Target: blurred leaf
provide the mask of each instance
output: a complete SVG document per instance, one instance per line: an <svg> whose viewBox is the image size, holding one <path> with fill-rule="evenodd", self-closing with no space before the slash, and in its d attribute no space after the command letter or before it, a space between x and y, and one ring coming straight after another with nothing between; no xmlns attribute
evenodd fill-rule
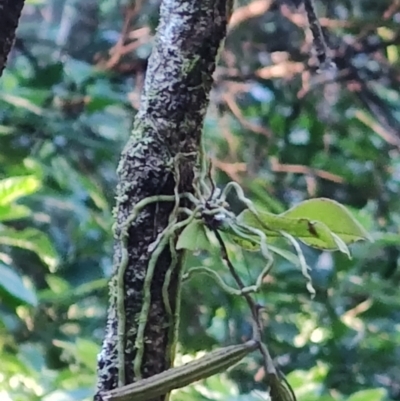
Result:
<svg viewBox="0 0 400 401"><path fill-rule="evenodd" d="M93 66L83 61L75 59L68 58L64 64L65 66L65 73L67 77L73 80L76 84L80 85L82 84L93 75L94 71L95 71Z"/></svg>
<svg viewBox="0 0 400 401"><path fill-rule="evenodd" d="M0 183L0 206L8 204L19 198L33 193L37 191L40 187L41 183L36 177L32 176L22 176L20 177L13 177L1 180Z"/></svg>
<svg viewBox="0 0 400 401"><path fill-rule="evenodd" d="M348 401L383 401L386 397L386 391L383 389L372 389L368 390L365 390L359 391L350 396L347 400Z"/></svg>
<svg viewBox="0 0 400 401"><path fill-rule="evenodd" d="M97 358L98 353L100 350L99 345L92 341L80 338L73 342L55 340L54 344L64 350L77 361L82 364L94 371L96 370L96 366L95 362Z"/></svg>
<svg viewBox="0 0 400 401"><path fill-rule="evenodd" d="M41 260L48 265L51 270L54 270L58 262L57 254L48 237L42 232L33 228L29 228L22 230L15 230L11 228L4 227L0 227L0 244L26 249L36 253Z"/></svg>
<svg viewBox="0 0 400 401"><path fill-rule="evenodd" d="M107 286L108 279L102 278L97 280L93 280L75 287L70 287L66 282L66 281L58 277L48 276L46 279L49 285L50 289L43 290L39 292L39 299L44 302L56 302L59 304L71 302L71 299L82 299L89 296L91 292L92 293L98 290L104 290Z"/></svg>
<svg viewBox="0 0 400 401"><path fill-rule="evenodd" d="M12 95L2 93L4 94L0 94L0 99L7 103L16 107L17 108L24 109L38 116L40 116L44 115L44 111L43 109L32 102L26 99L25 97Z"/></svg>
<svg viewBox="0 0 400 401"><path fill-rule="evenodd" d="M32 290L25 286L22 279L12 268L7 266L0 262L0 292L6 292L13 297L25 303L33 306L37 306L37 299L36 294Z"/></svg>
<svg viewBox="0 0 400 401"><path fill-rule="evenodd" d="M93 341L86 340L79 337L76 342L76 348L75 355L78 360L89 368L96 372L96 362L97 356L100 350L99 345Z"/></svg>
<svg viewBox="0 0 400 401"><path fill-rule="evenodd" d="M63 63L58 62L54 64L50 64L40 68L36 72L35 77L30 86L37 88L43 87L47 89L60 82L62 82L63 74ZM49 95L47 92L47 96Z"/></svg>
<svg viewBox="0 0 400 401"><path fill-rule="evenodd" d="M0 126L0 136L3 135L9 135L15 133L15 128L11 126L1 125Z"/></svg>
<svg viewBox="0 0 400 401"><path fill-rule="evenodd" d="M31 215L31 210L25 206L21 205L0 205L0 222L3 221L15 220L27 217Z"/></svg>
<svg viewBox="0 0 400 401"><path fill-rule="evenodd" d="M20 345L19 352L19 359L24 362L25 366L26 366L33 370L37 372L41 372L45 367L45 359L41 347L36 344L32 343L25 343Z"/></svg>
<svg viewBox="0 0 400 401"><path fill-rule="evenodd" d="M89 101L86 105L86 108L87 112L92 113L102 111L107 107L116 103L115 99L111 99L106 97L94 96L96 97L91 97Z"/></svg>
<svg viewBox="0 0 400 401"><path fill-rule="evenodd" d="M90 388L78 388L74 390L56 390L51 392L41 399L41 401L90 401L93 397L93 390Z"/></svg>

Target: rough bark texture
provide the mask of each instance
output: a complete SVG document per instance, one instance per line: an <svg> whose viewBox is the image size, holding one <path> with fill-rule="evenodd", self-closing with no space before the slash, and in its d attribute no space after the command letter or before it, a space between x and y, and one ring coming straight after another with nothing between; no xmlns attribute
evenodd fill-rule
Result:
<svg viewBox="0 0 400 401"><path fill-rule="evenodd" d="M6 65L8 55L12 47L15 38L15 34L18 24L18 23L24 3L24 0L0 0L0 76L1 76Z"/></svg>
<svg viewBox="0 0 400 401"><path fill-rule="evenodd" d="M202 127L212 85L212 78L218 53L226 33L227 22L232 5L232 0L163 0L161 8L160 22L153 51L150 57L140 109L136 118L132 135L123 152L118 171L119 179L116 210L117 230L126 220L135 204L148 196L160 194L172 195L174 191L173 158L180 153L198 152L200 144ZM150 255L148 248L166 227L172 204L160 203L148 207L142 212L129 229L128 246L129 260L125 275L126 346L125 355L126 385L134 381L133 362L136 354L135 343L138 325L138 319L143 303L143 286ZM145 331L145 345L141 372L143 377L149 377L171 367L167 350L173 339L169 338L169 320L165 310L161 292L166 272L169 268L171 256L166 250L158 261L151 287L151 305ZM110 303L106 333L98 364L98 387L95 399L101 401L101 392L117 388L118 378L116 280L117 271L121 260L122 251L121 244L117 241L115 245L114 261L115 273L110 285ZM192 191L193 172L195 156L181 161L180 191ZM171 307L176 309L176 293L178 286L178 265L169 287Z"/></svg>

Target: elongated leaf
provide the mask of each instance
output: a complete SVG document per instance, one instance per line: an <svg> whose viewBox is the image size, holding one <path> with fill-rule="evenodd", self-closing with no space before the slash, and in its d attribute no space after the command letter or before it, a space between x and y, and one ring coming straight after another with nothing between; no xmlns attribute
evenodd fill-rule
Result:
<svg viewBox="0 0 400 401"><path fill-rule="evenodd" d="M285 232L295 237L311 247L327 250L334 250L338 249L338 245L327 226L322 223L302 218L295 219L280 215L276 215L260 211L257 217L254 213L247 209L241 213L238 217L239 222L245 225L257 228L263 231L267 237L273 237L282 236L281 232Z"/></svg>
<svg viewBox="0 0 400 401"><path fill-rule="evenodd" d="M382 401L387 398L386 397L387 392L383 389L380 388L376 389L362 390L352 394L347 400L348 401Z"/></svg>
<svg viewBox="0 0 400 401"><path fill-rule="evenodd" d="M0 205L5 205L9 204L20 197L28 195L38 190L40 186L40 181L36 177L32 176L23 176L19 177L13 177L5 179L0 181Z"/></svg>
<svg viewBox="0 0 400 401"><path fill-rule="evenodd" d="M22 302L33 306L37 305L37 299L36 295L32 290L25 286L21 277L11 268L1 263L0 264L0 292L5 292L15 298Z"/></svg>
<svg viewBox="0 0 400 401"><path fill-rule="evenodd" d="M30 228L23 230L16 230L4 227L0 231L0 244L21 248L32 251L38 255L40 259L50 267L50 269L54 269L57 264L57 254L47 236L42 232L34 228Z"/></svg>
<svg viewBox="0 0 400 401"><path fill-rule="evenodd" d="M341 238L347 245L363 239L370 239L369 235L361 225L360 225L346 208L337 202L326 198L318 198L305 201L294 207L281 215L286 217L299 219L303 218L312 221L317 221L326 225L330 230Z"/></svg>
<svg viewBox="0 0 400 401"><path fill-rule="evenodd" d="M0 95L0 99L5 102L16 107L21 109L26 110L36 115L41 116L44 114L44 110L40 107L35 104L24 97L20 96L17 96L9 94L1 93Z"/></svg>
<svg viewBox="0 0 400 401"><path fill-rule="evenodd" d="M194 220L186 226L180 235L176 246L177 250L184 249L192 251L203 250L208 250L211 245L205 228L201 221Z"/></svg>
<svg viewBox="0 0 400 401"><path fill-rule="evenodd" d="M0 221L6 221L15 220L27 217L31 215L31 210L28 208L22 205L0 205Z"/></svg>

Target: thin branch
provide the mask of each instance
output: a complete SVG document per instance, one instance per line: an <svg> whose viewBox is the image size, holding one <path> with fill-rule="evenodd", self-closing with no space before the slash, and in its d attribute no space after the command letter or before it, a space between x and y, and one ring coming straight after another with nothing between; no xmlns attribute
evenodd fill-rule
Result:
<svg viewBox="0 0 400 401"><path fill-rule="evenodd" d="M316 176L331 182L339 183L343 183L345 182L344 178L340 176L321 169L314 169L304 165L286 164L282 164L275 158L270 158L271 166L271 170L274 172L281 172L298 174L302 174L312 176Z"/></svg>
<svg viewBox="0 0 400 401"><path fill-rule="evenodd" d="M283 376L277 369L266 345L262 341L263 332L262 321L260 311L263 309L253 299L250 294L243 292L242 295L248 305L252 315L253 325L253 336L259 345L259 350L262 356L263 362L263 367L267 376L268 383L270 387L270 396L272 401L281 401L285 400L296 401L296 397L292 389ZM226 263L230 273L240 290L244 290L245 286L243 282L229 258L226 246L218 230L214 229L213 231L220 246L222 258Z"/></svg>
<svg viewBox="0 0 400 401"><path fill-rule="evenodd" d="M273 2L272 0L254 0L250 4L237 8L233 13L229 25L229 30L231 30L245 21L249 19L261 16L267 12L270 8Z"/></svg>

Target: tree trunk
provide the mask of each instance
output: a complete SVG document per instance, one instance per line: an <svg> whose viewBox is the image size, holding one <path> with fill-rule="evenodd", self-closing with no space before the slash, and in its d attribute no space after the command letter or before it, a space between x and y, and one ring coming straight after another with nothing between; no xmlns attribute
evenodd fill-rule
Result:
<svg viewBox="0 0 400 401"><path fill-rule="evenodd" d="M157 195L173 195L175 187L174 162L179 154L191 155L180 159L179 192L191 192L196 158L200 148L201 134L218 53L226 34L227 23L231 12L232 0L162 0L160 21L152 54L149 61L140 109L136 117L132 134L123 152L118 170L119 179L115 212L116 222L115 234L118 239L135 205L146 197ZM160 202L146 207L128 227L126 242L116 240L114 251L114 271L110 286L110 304L105 338L98 362L98 386L95 400L101 400L101 393L116 388L118 384L118 286L118 272L124 267L123 285L125 320L125 376L123 381L128 384L137 380L133 367L138 348L135 344L138 340L139 316L146 302L146 295L151 298L143 338L143 354L140 373L143 378L151 376L169 368L174 355L175 331L170 328L176 324L176 313L179 303L180 271L182 267L180 258L172 273L168 289L168 297L172 312L172 321L165 307L162 290L166 274L171 265L171 254L168 249L164 250L157 262L148 293L145 282L152 251L148 249L167 225L174 202ZM156 401L164 400L164 396Z"/></svg>
<svg viewBox="0 0 400 401"><path fill-rule="evenodd" d="M0 77L3 72L6 65L8 55L12 47L15 38L15 34L18 24L18 23L24 3L24 0L0 0Z"/></svg>

